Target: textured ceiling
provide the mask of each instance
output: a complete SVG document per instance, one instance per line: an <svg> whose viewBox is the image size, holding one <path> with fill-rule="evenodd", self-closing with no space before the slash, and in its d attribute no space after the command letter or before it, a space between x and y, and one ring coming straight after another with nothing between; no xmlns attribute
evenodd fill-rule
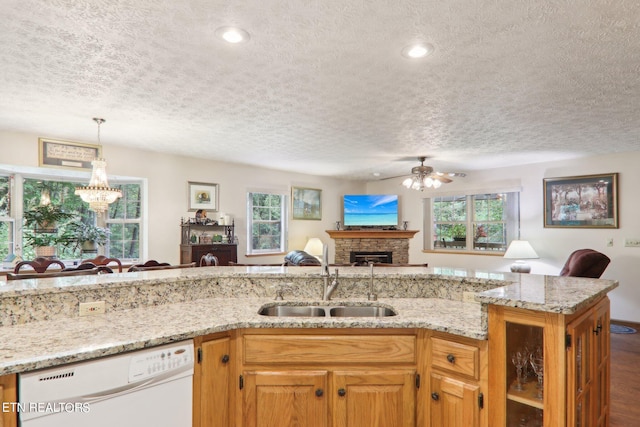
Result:
<svg viewBox="0 0 640 427"><path fill-rule="evenodd" d="M382 177L406 173L419 162L405 158L429 155L427 163L437 169L463 171L613 152L640 150L640 1L632 0L497 1L493 0L242 0L1 0L0 9L0 129L78 141L96 142L96 127L91 117L105 117L101 142L287 170L354 179L372 179L372 172L382 172ZM216 27L238 25L252 34L249 43L232 46L215 37ZM420 60L408 60L399 53L411 41L427 41L435 46L434 54Z"/></svg>

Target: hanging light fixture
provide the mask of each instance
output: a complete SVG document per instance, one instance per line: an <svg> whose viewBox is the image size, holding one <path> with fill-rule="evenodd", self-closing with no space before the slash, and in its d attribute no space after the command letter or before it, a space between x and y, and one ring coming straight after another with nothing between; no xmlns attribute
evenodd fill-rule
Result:
<svg viewBox="0 0 640 427"><path fill-rule="evenodd" d="M80 196L83 201L89 204L90 209L97 213L105 212L108 208L108 205L116 201L122 194L121 190L109 187L106 169L106 159L97 158L92 161L92 175L88 186L76 187L75 194ZM101 118L92 118L98 124L98 142L100 145L100 125L106 121Z"/></svg>
<svg viewBox="0 0 640 427"><path fill-rule="evenodd" d="M467 175L463 173L450 173L434 172L432 167L423 165L426 157L422 156L417 159L421 162L420 166L413 167L411 171L412 175L404 180L402 183L406 188L422 191L426 188L432 188L437 189L444 183L449 183L453 181L449 178L454 176L463 177Z"/></svg>

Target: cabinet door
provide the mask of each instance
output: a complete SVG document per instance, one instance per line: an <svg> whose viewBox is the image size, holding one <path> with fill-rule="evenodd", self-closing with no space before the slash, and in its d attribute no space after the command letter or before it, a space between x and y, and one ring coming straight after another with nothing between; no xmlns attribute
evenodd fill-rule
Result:
<svg viewBox="0 0 640 427"><path fill-rule="evenodd" d="M199 381L194 382L200 386L194 394L196 400L193 410L198 412L194 416L194 426L207 427L229 427L230 404L229 400L230 392L230 339L226 337L201 343L200 350L199 363L194 374L199 376Z"/></svg>
<svg viewBox="0 0 640 427"><path fill-rule="evenodd" d="M0 376L0 404L6 403L11 404L17 402L16 375L7 375L5 376ZM10 405L7 409L0 412L0 427L17 427L17 412L13 411Z"/></svg>
<svg viewBox="0 0 640 427"><path fill-rule="evenodd" d="M471 384L434 373L431 373L431 394L430 415L431 427L474 427L480 425L480 417L478 400L479 392L479 386L475 384Z"/></svg>
<svg viewBox="0 0 640 427"><path fill-rule="evenodd" d="M243 395L243 418L245 427L328 427L328 420L327 371L246 371L243 376L244 380Z"/></svg>
<svg viewBox="0 0 640 427"><path fill-rule="evenodd" d="M567 361L568 371L567 375L568 407L574 409L567 414L567 425L603 426L608 425L609 368L610 364L609 351L609 303L608 298L576 319L567 326L567 333L571 338L571 344L567 352Z"/></svg>
<svg viewBox="0 0 640 427"><path fill-rule="evenodd" d="M351 371L347 372L339 371L333 373L333 427L415 427L415 370L377 370L375 371Z"/></svg>

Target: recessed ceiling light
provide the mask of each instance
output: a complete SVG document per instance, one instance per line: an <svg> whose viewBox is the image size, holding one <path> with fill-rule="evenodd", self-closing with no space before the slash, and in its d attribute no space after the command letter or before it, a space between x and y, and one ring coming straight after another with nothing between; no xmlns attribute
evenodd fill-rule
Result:
<svg viewBox="0 0 640 427"><path fill-rule="evenodd" d="M215 32L216 35L227 42L235 44L242 43L246 43L251 38L248 32L240 28L234 27L226 26L218 28Z"/></svg>
<svg viewBox="0 0 640 427"><path fill-rule="evenodd" d="M408 58L413 59L422 58L431 54L435 49L433 45L428 43L416 43L409 45L405 46L402 50L402 55Z"/></svg>

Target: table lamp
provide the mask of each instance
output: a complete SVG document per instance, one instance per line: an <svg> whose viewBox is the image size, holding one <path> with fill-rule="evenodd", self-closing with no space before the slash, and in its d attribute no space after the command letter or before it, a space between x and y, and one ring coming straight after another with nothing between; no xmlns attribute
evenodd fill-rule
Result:
<svg viewBox="0 0 640 427"><path fill-rule="evenodd" d="M531 270L531 266L523 261L525 259L537 259L539 257L528 241L522 240L513 240L510 244L504 255L504 258L509 259L513 259L517 260L510 266L511 272L524 273L529 273Z"/></svg>
<svg viewBox="0 0 640 427"><path fill-rule="evenodd" d="M323 255L323 242L319 238L313 237L308 240L303 250L311 255L312 255L321 260L321 256Z"/></svg>

